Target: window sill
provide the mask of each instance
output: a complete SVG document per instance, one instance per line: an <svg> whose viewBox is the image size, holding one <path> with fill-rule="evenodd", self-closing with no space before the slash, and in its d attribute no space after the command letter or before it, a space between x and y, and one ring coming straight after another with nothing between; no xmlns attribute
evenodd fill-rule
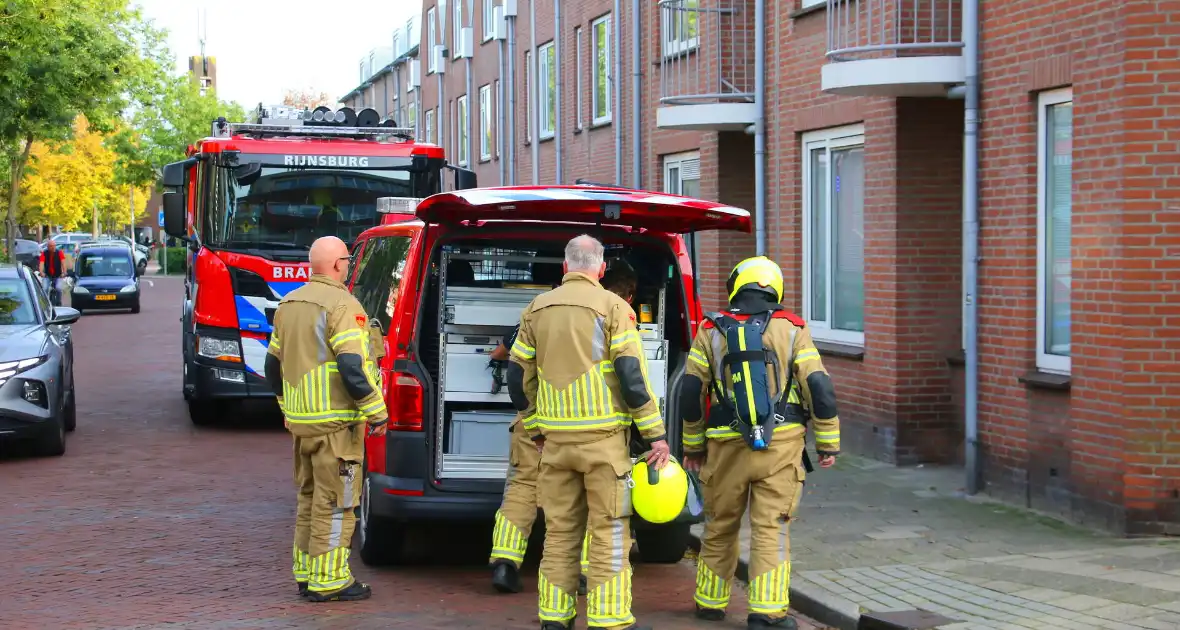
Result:
<svg viewBox="0 0 1180 630"><path fill-rule="evenodd" d="M825 341L815 340L814 344L822 355L849 359L863 361L865 352L863 347L846 344Z"/></svg>
<svg viewBox="0 0 1180 630"><path fill-rule="evenodd" d="M479 161L480 164L484 164L488 163L492 161L492 159L489 155L489 157L481 157Z"/></svg>
<svg viewBox="0 0 1180 630"><path fill-rule="evenodd" d="M1069 391L1071 388L1071 377L1067 375L1046 372L1039 370L1031 370L1017 379L1027 387L1035 389L1041 389L1059 391Z"/></svg>
<svg viewBox="0 0 1180 630"><path fill-rule="evenodd" d="M581 134L584 130L583 126L581 125L576 125L573 130L571 134L576 135Z"/></svg>
<svg viewBox="0 0 1180 630"><path fill-rule="evenodd" d="M554 140L555 136L554 134L544 136L540 137L539 142L544 143Z"/></svg>
<svg viewBox="0 0 1180 630"><path fill-rule="evenodd" d="M788 14L788 18L794 20L815 13L826 11L827 6L825 1L808 7L803 7Z"/></svg>
<svg viewBox="0 0 1180 630"><path fill-rule="evenodd" d="M610 126L614 120L609 118L608 119L598 120L591 123L589 129L593 130L601 128Z"/></svg>

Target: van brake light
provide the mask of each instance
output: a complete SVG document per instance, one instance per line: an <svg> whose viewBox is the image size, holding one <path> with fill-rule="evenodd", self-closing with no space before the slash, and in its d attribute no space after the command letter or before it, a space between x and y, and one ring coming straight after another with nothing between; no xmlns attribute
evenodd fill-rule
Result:
<svg viewBox="0 0 1180 630"><path fill-rule="evenodd" d="M389 429L396 431L422 431L424 403L424 390L419 380L412 375L405 373L394 373L390 381L387 403L390 415Z"/></svg>

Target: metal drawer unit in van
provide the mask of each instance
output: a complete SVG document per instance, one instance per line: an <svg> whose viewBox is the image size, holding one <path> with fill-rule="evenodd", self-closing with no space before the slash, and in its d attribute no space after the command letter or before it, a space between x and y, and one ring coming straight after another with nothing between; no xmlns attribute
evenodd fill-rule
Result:
<svg viewBox="0 0 1180 630"><path fill-rule="evenodd" d="M520 256L459 253L445 250L441 256L438 329L440 334L438 405L439 411L435 442L436 476L448 479L504 479L508 464L509 426L516 415L506 388L496 388L492 370L488 366L490 354L519 322L521 311L537 296L549 288L447 287L447 269L452 260L468 261L476 271L476 281L485 280L477 270L510 262L525 264L535 262L562 263L561 259Z"/></svg>

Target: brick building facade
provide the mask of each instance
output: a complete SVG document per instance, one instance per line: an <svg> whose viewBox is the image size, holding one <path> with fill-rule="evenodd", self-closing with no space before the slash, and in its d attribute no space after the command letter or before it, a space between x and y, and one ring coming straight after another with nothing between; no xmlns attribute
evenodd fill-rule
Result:
<svg viewBox="0 0 1180 630"><path fill-rule="evenodd" d="M690 194L755 210L758 87L765 118L764 224L766 252L785 268L787 306L807 318L839 390L846 449L902 464L963 462L965 449L964 288L964 134L962 0L856 3L845 0L579 0L560 3L501 0L425 0L422 12L420 82L415 95L420 136L445 146L451 159L472 165L483 185L595 181ZM978 428L981 477L988 493L1122 533L1180 533L1180 121L1180 0L1118 3L996 0L980 12L979 284L978 288ZM721 306L725 276L736 262L755 253L754 235L706 233L692 239L703 299L709 308ZM469 76L456 15L473 31ZM505 3L515 10L498 40L494 24ZM515 95L515 138L505 138L511 117L499 117ZM763 86L756 82L758 44L764 46ZM344 102L372 105L359 87ZM430 72L432 43L447 49Z"/></svg>

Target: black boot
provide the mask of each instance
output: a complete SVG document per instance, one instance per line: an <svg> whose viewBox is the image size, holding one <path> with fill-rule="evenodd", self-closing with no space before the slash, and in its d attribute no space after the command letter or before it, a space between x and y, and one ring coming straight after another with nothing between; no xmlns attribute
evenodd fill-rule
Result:
<svg viewBox="0 0 1180 630"><path fill-rule="evenodd" d="M653 626L643 626L636 624L631 625L622 630L653 630ZM588 626L587 630L601 630L601 627L595 626Z"/></svg>
<svg viewBox="0 0 1180 630"><path fill-rule="evenodd" d="M723 621L726 616L726 609L714 609L697 606L695 612L696 618L708 621Z"/></svg>
<svg viewBox="0 0 1180 630"><path fill-rule="evenodd" d="M572 622L568 625L557 622L550 621L542 622L541 630L572 630Z"/></svg>
<svg viewBox="0 0 1180 630"><path fill-rule="evenodd" d="M584 596L587 591L587 579L585 575L580 575L579 577L577 591L578 595Z"/></svg>
<svg viewBox="0 0 1180 630"><path fill-rule="evenodd" d="M304 597L308 594L308 583L305 581L297 581L297 584L299 596Z"/></svg>
<svg viewBox="0 0 1180 630"><path fill-rule="evenodd" d="M517 568L514 564L508 561L497 561L493 566L493 573L492 582L494 587L498 592L505 593L520 593L523 589L523 584Z"/></svg>
<svg viewBox="0 0 1180 630"><path fill-rule="evenodd" d="M352 585L340 590L328 592L320 592L308 590L306 599L311 602L354 601L368 599L371 595L371 588L366 584L359 582L354 582Z"/></svg>
<svg viewBox="0 0 1180 630"><path fill-rule="evenodd" d="M797 630L797 623L793 617L789 616L773 619L765 615L759 614L750 614L747 618L747 630L762 630L766 629L783 630Z"/></svg>

